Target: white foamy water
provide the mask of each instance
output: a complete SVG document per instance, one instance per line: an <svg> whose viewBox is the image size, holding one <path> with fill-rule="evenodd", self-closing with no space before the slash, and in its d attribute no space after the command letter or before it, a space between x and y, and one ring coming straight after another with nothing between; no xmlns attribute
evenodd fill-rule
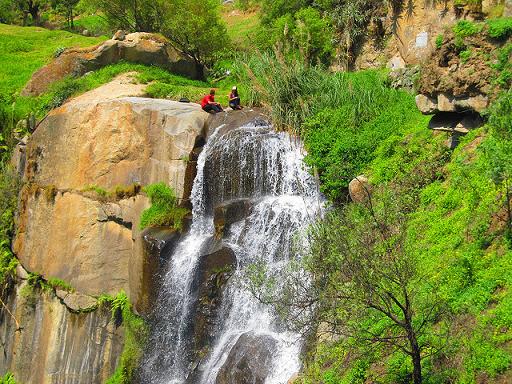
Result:
<svg viewBox="0 0 512 384"><path fill-rule="evenodd" d="M150 350L146 354L142 369L144 382L159 384L215 384L218 375L241 336L250 334L256 340L264 340L271 355L265 384L285 384L292 375L299 371L301 342L299 335L284 330L272 309L258 301L242 284L247 268L254 263L263 263L270 274L283 270L291 259L296 257L293 246L303 230L312 222L321 210L322 199L315 181L304 166L302 147L285 133L277 133L267 126L244 126L219 135L221 127L210 137L198 160L198 171L192 191L193 221L190 232L181 240L173 254L162 288L156 313L159 319L150 340ZM190 331L194 318L191 292L196 269L200 261L202 250L215 234L212 212L215 205L239 198L251 199L252 207L248 215L231 226L223 241L236 255L237 267L224 289L221 304L217 314L218 320L213 343L199 365L191 360ZM235 348L243 354L245 346L241 345ZM189 376L195 367L196 375Z"/></svg>

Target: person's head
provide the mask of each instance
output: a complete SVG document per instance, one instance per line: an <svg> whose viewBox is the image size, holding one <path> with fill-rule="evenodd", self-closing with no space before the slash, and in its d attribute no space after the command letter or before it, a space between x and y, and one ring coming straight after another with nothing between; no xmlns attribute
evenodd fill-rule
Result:
<svg viewBox="0 0 512 384"><path fill-rule="evenodd" d="M215 89L211 89L210 91L210 95L214 96L215 94Z"/></svg>
<svg viewBox="0 0 512 384"><path fill-rule="evenodd" d="M237 89L236 85L235 87L234 85L232 88L232 93L236 95L238 94Z"/></svg>

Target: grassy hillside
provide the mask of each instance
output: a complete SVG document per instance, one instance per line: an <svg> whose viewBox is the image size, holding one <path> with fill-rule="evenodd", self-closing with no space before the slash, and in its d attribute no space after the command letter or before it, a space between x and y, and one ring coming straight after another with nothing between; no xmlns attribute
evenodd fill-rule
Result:
<svg viewBox="0 0 512 384"><path fill-rule="evenodd" d="M62 48L91 46L99 43L106 38L86 37L64 31L51 31L46 29L34 27L22 27L0 24L0 49L2 53L0 56L0 95L9 95L22 89L33 73L53 58L57 51Z"/></svg>

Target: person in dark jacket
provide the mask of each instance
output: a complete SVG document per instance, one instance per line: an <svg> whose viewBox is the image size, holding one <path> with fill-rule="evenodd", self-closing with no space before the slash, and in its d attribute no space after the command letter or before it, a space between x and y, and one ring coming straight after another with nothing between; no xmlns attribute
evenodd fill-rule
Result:
<svg viewBox="0 0 512 384"><path fill-rule="evenodd" d="M229 106L234 110L241 110L242 108L240 104L240 99L237 88L236 86L233 86L232 90L229 96Z"/></svg>

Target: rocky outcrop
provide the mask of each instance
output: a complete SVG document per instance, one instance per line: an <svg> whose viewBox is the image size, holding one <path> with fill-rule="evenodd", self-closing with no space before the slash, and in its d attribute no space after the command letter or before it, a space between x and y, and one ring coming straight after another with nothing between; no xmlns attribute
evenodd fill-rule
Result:
<svg viewBox="0 0 512 384"><path fill-rule="evenodd" d="M5 310L0 311L0 337L2 341L3 352L0 356L0 372L11 371L18 383L57 384L104 383L114 373L123 345L123 328L117 328L111 319L110 311L101 309L91 312L72 313L52 292L43 293L37 288L30 287L26 281L22 281L14 287L6 303L11 315Z"/></svg>
<svg viewBox="0 0 512 384"><path fill-rule="evenodd" d="M442 93L440 93L434 97L430 97L426 95L420 94L416 96L416 104L419 110L424 114L432 114L440 112L459 112L474 111L480 113L486 109L489 103L489 100L487 96L480 94L475 96L463 97L456 97Z"/></svg>
<svg viewBox="0 0 512 384"><path fill-rule="evenodd" d="M80 76L108 65L116 63L122 60L135 63L158 66L177 74L183 75L191 78L198 79L203 77L203 69L195 63L192 59L176 50L163 38L154 34L138 32L126 35L121 39L119 34L99 45L91 48L79 49L69 49L60 54L56 59L36 72L22 91L22 95L29 96L36 96L45 92L52 83L67 76Z"/></svg>
<svg viewBox="0 0 512 384"><path fill-rule="evenodd" d="M271 336L265 335L257 335L253 333L244 333L238 339L236 343L231 350L224 364L217 375L216 384L243 384L247 383L258 384L263 384L271 371L271 366L272 356L276 346L276 342Z"/></svg>
<svg viewBox="0 0 512 384"><path fill-rule="evenodd" d="M163 182L173 187L180 200L185 201L190 193L195 168L194 161L205 138L208 115L195 104L143 98L145 86L132 83L129 75L124 75L112 82L72 100L52 112L40 123L15 162L23 175L25 184L21 192L13 249L21 264L18 268L18 282L5 298L8 309L1 310L0 333L5 352L0 360L0 372L11 371L20 383L103 383L114 373L124 342L122 327L113 320L111 313L98 307L97 297L102 294L115 295L124 289L138 313L148 313L160 269L179 234L165 229L150 229L140 233L139 220L142 211L149 206L148 198L140 191L144 185ZM42 290L28 285L29 274L25 270L40 274L45 279L58 278L74 288Z"/></svg>
<svg viewBox="0 0 512 384"><path fill-rule="evenodd" d="M80 293L94 296L104 293L115 294L121 290L125 290L137 308L141 310L147 279L144 273L144 255L138 222L140 214L149 204L148 199L131 186L165 182L173 187L180 199L186 199L190 187L184 184L194 165L182 160L191 154L199 138L203 136L208 115L197 105L127 96L143 94L141 86L118 80L74 99L53 111L42 121L28 142L26 150L25 187L22 193L14 250L24 267L30 271L40 273L46 278L59 278L69 283ZM107 200L93 190L113 191L117 189L125 189L131 193L114 194Z"/></svg>
<svg viewBox="0 0 512 384"><path fill-rule="evenodd" d="M216 237L220 239L229 232L231 225L241 220L249 215L252 203L249 199L238 199L230 201L217 205L214 209L214 222Z"/></svg>

